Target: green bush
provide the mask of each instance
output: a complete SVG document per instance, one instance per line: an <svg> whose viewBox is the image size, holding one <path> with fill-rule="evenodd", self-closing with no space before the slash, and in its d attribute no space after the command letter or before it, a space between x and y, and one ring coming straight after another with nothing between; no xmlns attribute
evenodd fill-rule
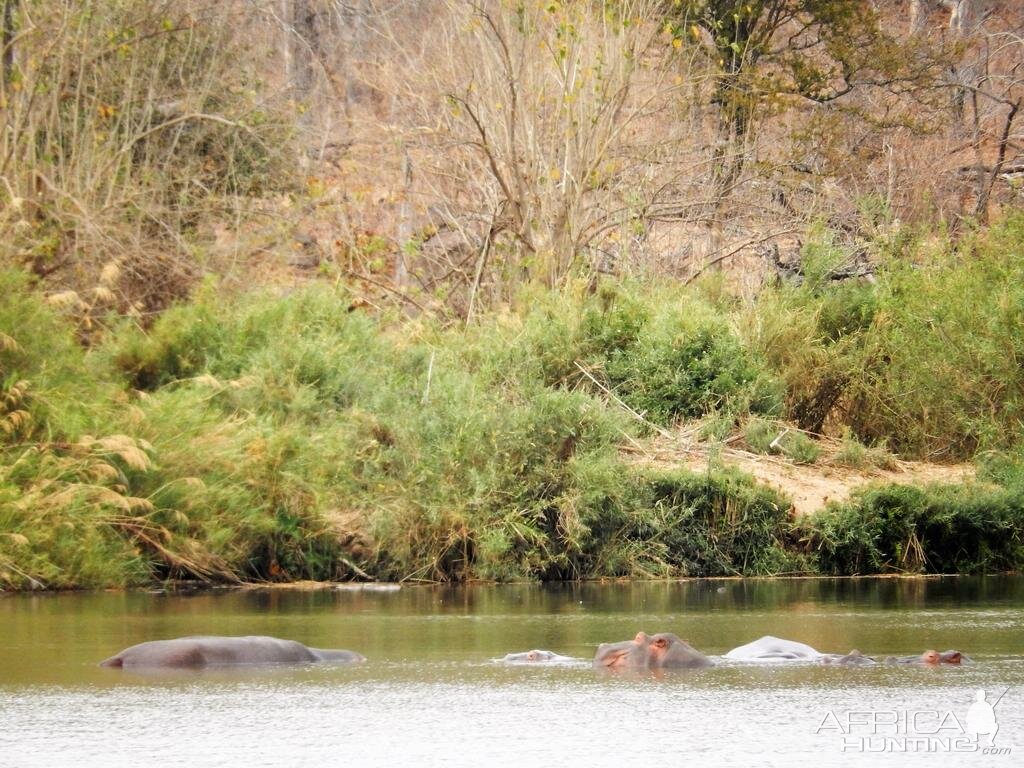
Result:
<svg viewBox="0 0 1024 768"><path fill-rule="evenodd" d="M879 266L874 284L809 282L798 288L783 288L764 294L745 320L745 338L785 383L788 415L806 430L821 431L826 422L848 425L856 438L867 444L884 442L904 455L967 458L979 450L1005 450L1024 440L1024 374L1018 362L1024 350L1024 217L1018 213L986 232L967 239L955 247L946 243L931 246L905 241L906 258L891 258ZM826 241L813 246L827 255L830 251Z"/></svg>
<svg viewBox="0 0 1024 768"><path fill-rule="evenodd" d="M636 535L652 544L669 572L689 576L764 575L805 571L806 563L786 548L790 527L790 503L771 490L757 484L744 474L733 471L719 470L704 474L697 474L684 471L656 474L644 479L640 497L644 501L636 520Z"/></svg>
<svg viewBox="0 0 1024 768"><path fill-rule="evenodd" d="M786 381L800 382L793 365L821 358L833 372L844 370L841 403L866 380L850 368L885 314L876 312L870 325L830 322L831 334L792 296L768 295L780 313L748 316L765 355L744 350L721 305L710 305L693 293L603 286L593 295L526 294L520 312L484 315L468 328L355 311L346 292L315 284L283 297L253 293L229 300L210 284L193 301L162 315L149 330L114 323L100 346L86 350L76 339L73 326L14 272L0 272L0 397L0 583L14 587L135 585L154 579L187 577L213 581L343 578L364 574L393 579L540 579L803 572L818 564L829 573L904 569L996 571L1019 563L1021 463L1015 453L986 454L980 461L983 478L1002 485L926 491L872 491L801 526L807 549L795 548L788 503L735 473L650 473L625 463L617 448L643 428L615 398L661 422L701 415L719 436L745 418L747 442L764 451L785 427L772 421L781 400L772 364ZM794 462L817 459L817 443L791 429L779 445ZM809 335L818 342L780 357L781 341Z"/></svg>
<svg viewBox="0 0 1024 768"><path fill-rule="evenodd" d="M781 442L782 452L796 464L812 464L816 462L822 452L816 442L805 434L798 432L789 432Z"/></svg>
<svg viewBox="0 0 1024 768"><path fill-rule="evenodd" d="M976 463L978 467L978 479L983 482L987 482L1013 488L1024 488L1024 446L1019 446L1012 450L1005 452L996 452L992 451L980 454L976 458Z"/></svg>
<svg viewBox="0 0 1024 768"><path fill-rule="evenodd" d="M148 416L139 429L157 452L220 493L222 509L209 523L236 526L240 534L229 540L214 528L194 537L207 543L208 554L243 577L335 577L349 572L346 561L386 578L563 578L588 573L598 541L592 531L605 525L610 495L623 494L624 473L614 453L617 442L631 427L626 417L584 393L546 385L520 319L465 330L444 330L430 323L393 325L348 311L348 296L313 286L283 300L254 296L233 305L208 300L164 316L128 356L122 338L112 339L110 360L128 375L147 369L151 381L166 382L139 403ZM224 458L199 467L174 444L193 422L197 426L187 443ZM190 519L207 517L191 504ZM219 444L202 446L212 436Z"/></svg>
<svg viewBox="0 0 1024 768"><path fill-rule="evenodd" d="M819 458L821 451L816 442L805 434L785 427L775 422L752 417L747 423L744 429L744 442L752 451L763 454L780 453L798 464L812 464Z"/></svg>
<svg viewBox="0 0 1024 768"><path fill-rule="evenodd" d="M715 412L779 414L782 401L781 385L766 371L762 362L743 347L724 314L692 293L679 290L641 293L637 286L614 286L607 283L600 286L595 296L583 298L579 307L563 300L557 313L548 308L527 320L529 330L536 331L535 348L543 361L546 383L565 386L582 386L600 395L602 390L578 370L577 362L632 409L656 424L667 425L682 418L696 418ZM579 316L578 321L560 315L565 311Z"/></svg>
<svg viewBox="0 0 1024 768"><path fill-rule="evenodd" d="M136 389L153 390L172 381L196 375L205 369L209 361L225 342L226 329L215 309L213 295L207 295L188 305L173 307L164 312L149 331L129 326L125 327L116 342L116 349L111 350L114 365L124 374Z"/></svg>
<svg viewBox="0 0 1024 768"><path fill-rule="evenodd" d="M743 437L746 444L751 450L757 453L768 454L772 452L771 443L781 434L782 430L775 422L757 418L753 418L748 421L744 428Z"/></svg>
<svg viewBox="0 0 1024 768"><path fill-rule="evenodd" d="M964 484L923 488L895 485L879 486L857 493L848 503L831 505L824 511L803 521L803 536L822 572L848 575L893 572L930 573L987 573L1019 569L1024 565L1024 494L1021 489Z"/></svg>
<svg viewBox="0 0 1024 768"><path fill-rule="evenodd" d="M892 470L897 468L896 460L892 453L888 450L884 442L874 446L866 446L854 437L848 428L843 431L840 448L831 459L831 464L857 469L874 468Z"/></svg>

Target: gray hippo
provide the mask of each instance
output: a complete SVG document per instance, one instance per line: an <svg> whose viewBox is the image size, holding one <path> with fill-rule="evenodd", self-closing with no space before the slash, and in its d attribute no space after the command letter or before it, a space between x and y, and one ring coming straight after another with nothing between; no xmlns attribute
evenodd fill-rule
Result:
<svg viewBox="0 0 1024 768"><path fill-rule="evenodd" d="M915 664L929 666L937 666L943 664L959 665L965 660L970 661L965 655L958 651L953 650L942 652L929 650L917 655L901 657L888 657L883 660L885 664ZM878 660L862 654L857 650L853 650L844 655L832 654L823 654L820 659L821 664L852 666L878 664Z"/></svg>
<svg viewBox="0 0 1024 768"><path fill-rule="evenodd" d="M660 633L650 636L640 631L633 640L616 643L601 644L598 648L593 663L594 667L612 669L630 669L635 670L677 668L700 668L712 666L714 662L672 633Z"/></svg>
<svg viewBox="0 0 1024 768"><path fill-rule="evenodd" d="M917 656L895 657L887 657L884 662L892 664L921 664L929 666L934 666L945 664L960 665L964 660L971 661L963 653L955 650L949 650L944 652L940 652L933 650L927 650Z"/></svg>
<svg viewBox="0 0 1024 768"><path fill-rule="evenodd" d="M300 664L320 662L347 663L366 661L362 655L348 650L325 650L310 648L298 642L263 636L230 637L214 636L198 636L146 642L132 646L101 662L98 666L130 669L135 668L192 668L241 665Z"/></svg>
<svg viewBox="0 0 1024 768"><path fill-rule="evenodd" d="M937 667L943 664L960 664L966 660L971 660L959 650L945 650L941 652L934 650L927 650L914 656L889 656L883 660L885 664L919 664L928 667ZM852 650L844 655L836 653L821 653L820 664L834 665L846 667L858 667L864 665L879 664L879 660L865 655L858 650Z"/></svg>
<svg viewBox="0 0 1024 768"><path fill-rule="evenodd" d="M879 663L875 658L863 655L859 650L853 650L846 654L836 654L822 653L808 645L771 636L765 636L752 642L734 649L725 654L725 658L733 660L762 663L767 662L793 661L816 662L828 665L854 666L869 665ZM932 666L942 664L960 664L965 657L958 651L948 651L940 653L932 649L917 655L902 657L887 657L884 663L897 664L923 664Z"/></svg>
<svg viewBox="0 0 1024 768"><path fill-rule="evenodd" d="M764 636L756 640L734 649L725 654L725 658L739 661L762 662L795 661L817 661L824 655L810 646L799 642L781 639L773 636Z"/></svg>
<svg viewBox="0 0 1024 768"><path fill-rule="evenodd" d="M859 650L855 649L846 654L822 654L819 660L821 664L827 665L854 666L871 665L877 663L875 659L871 657L863 655Z"/></svg>
<svg viewBox="0 0 1024 768"><path fill-rule="evenodd" d="M543 664L547 663L554 664L576 661L571 657L563 656L551 651L534 649L526 652L514 653L507 654L503 658L494 660L501 663L516 664Z"/></svg>

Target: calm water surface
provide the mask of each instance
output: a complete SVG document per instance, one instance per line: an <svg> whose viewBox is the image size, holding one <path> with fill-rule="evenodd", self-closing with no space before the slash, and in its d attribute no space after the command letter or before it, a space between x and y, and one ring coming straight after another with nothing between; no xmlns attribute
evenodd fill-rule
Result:
<svg viewBox="0 0 1024 768"><path fill-rule="evenodd" d="M358 765L519 766L652 764L725 766L1020 765L1024 750L1024 577L978 579L737 581L403 589L393 592L228 591L190 595L123 593L0 596L0 766L327 766ZM674 632L708 654L718 655L767 633L804 642L824 651L908 655L928 648L964 650L975 663L938 669L884 666L848 669L799 664L764 666L725 664L707 670L636 676L608 675L588 667L597 643L631 638L638 630ZM135 642L193 634L267 634L296 639L311 646L351 648L367 655L369 663L352 667L310 667L141 675L96 667L96 662ZM978 688L985 689L998 719L997 754L950 752ZM556 667L502 666L491 659L533 647L581 658L580 663Z"/></svg>

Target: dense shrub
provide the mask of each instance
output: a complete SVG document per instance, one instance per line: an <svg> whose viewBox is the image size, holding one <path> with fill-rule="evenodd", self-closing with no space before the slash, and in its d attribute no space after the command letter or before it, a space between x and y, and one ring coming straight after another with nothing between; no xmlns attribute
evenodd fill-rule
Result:
<svg viewBox="0 0 1024 768"><path fill-rule="evenodd" d="M53 474L38 463L28 466L12 451L3 452L14 481L0 517L0 571L6 584L94 585L137 582L141 578L194 576L206 579L338 578L365 571L389 578L568 578L592 573L604 535L621 524L628 486L615 446L631 423L616 409L566 387L546 387L519 321L449 332L429 323L391 325L349 309L345 293L314 287L284 299L258 295L227 303L210 289L195 302L163 314L148 332L125 325L87 357L67 332L46 336L70 357L57 379L85 379L94 389L81 398L98 434L116 435L119 442L105 453L138 452L136 467L111 467L104 495L81 475L100 458L87 445L57 450L94 462L72 478L66 468L45 518L14 501L54 484ZM64 499L80 499L83 528L78 535L64 530L60 554L48 543L56 540L30 528L59 528ZM63 326L48 307L20 289L13 292L22 317L32 306L52 329ZM23 370L31 372L47 368L32 347L12 346L10 355L24 355ZM64 429L56 438L71 447L83 433ZM92 555L105 569L86 568L81 564Z"/></svg>
<svg viewBox="0 0 1024 768"><path fill-rule="evenodd" d="M581 386L599 394L602 390L577 368L581 366L631 408L656 424L666 425L680 419L699 417L712 412L779 414L783 395L779 384L756 355L744 348L723 314L692 292L678 291L642 292L638 287L603 284L595 295L581 300L582 307L563 301L558 311L578 314L579 320L549 311L527 321L538 330L535 343L544 365L548 384Z"/></svg>
<svg viewBox="0 0 1024 768"><path fill-rule="evenodd" d="M819 569L826 573L853 574L896 572L927 573L983 573L1020 569L1024 563L1024 493L1020 487L1008 488L964 484L923 488L893 485L876 487L856 494L848 503L833 505L803 523L805 541L817 557Z"/></svg>
<svg viewBox="0 0 1024 768"><path fill-rule="evenodd" d="M743 433L744 441L752 451L764 454L779 453L798 464L813 464L818 458L821 452L816 442L803 433L762 418L751 418L746 423Z"/></svg>
<svg viewBox="0 0 1024 768"><path fill-rule="evenodd" d="M1019 363L1024 350L1024 215L1016 214L1000 225L953 246L947 243L911 244L902 257L881 262L874 283L812 281L766 293L747 317L744 336L785 382L788 413L804 428L819 432L828 423L848 424L857 438L868 445L883 441L902 454L968 458L978 450L1005 450L1024 439L1024 372ZM813 248L829 251L827 239Z"/></svg>
<svg viewBox="0 0 1024 768"><path fill-rule="evenodd" d="M645 510L637 519L639 536L654 544L671 573L695 576L731 575L769 575L806 570L806 564L796 555L785 548L790 526L790 503L775 492L757 484L741 473L719 470L703 474L680 472L656 474L644 480L640 496Z"/></svg>

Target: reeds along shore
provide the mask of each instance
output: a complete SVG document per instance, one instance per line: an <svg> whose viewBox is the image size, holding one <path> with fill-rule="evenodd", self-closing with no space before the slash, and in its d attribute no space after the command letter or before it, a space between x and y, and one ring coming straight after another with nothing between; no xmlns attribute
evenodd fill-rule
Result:
<svg viewBox="0 0 1024 768"><path fill-rule="evenodd" d="M558 292L526 288L512 304L458 324L368 310L343 290L315 283L286 295L226 293L211 282L145 327L114 315L84 336L68 307L46 299L18 269L0 271L0 587L18 589L139 585L172 577L212 581L375 578L437 580L800 573L985 572L1019 569L1024 561L1024 368L1024 217L1016 216L980 235L940 248L903 237L899 253L880 252L875 282L815 280L765 290L753 305L731 300L714 279L686 288L638 283L572 283ZM793 519L788 500L735 472L712 468L704 473L640 469L619 453L652 430L693 421L709 443L739 434L757 451L759 423L779 421L814 432L845 434L847 462L873 455L977 461L980 479L966 486L871 488L811 518ZM827 237L807 258L827 275L831 257ZM805 445L793 459L815 461Z"/></svg>

